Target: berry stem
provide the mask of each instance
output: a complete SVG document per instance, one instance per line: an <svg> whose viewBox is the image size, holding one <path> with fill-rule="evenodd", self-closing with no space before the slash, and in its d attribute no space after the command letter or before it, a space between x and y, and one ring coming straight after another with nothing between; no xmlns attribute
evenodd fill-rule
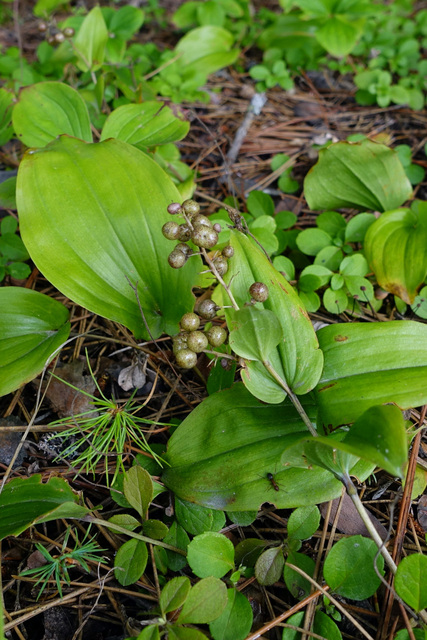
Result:
<svg viewBox="0 0 427 640"><path fill-rule="evenodd" d="M267 370L288 395L290 399L300 416L306 426L313 437L318 437L318 434L298 398L291 390L285 380L282 379L268 360L263 360L262 362L264 366Z"/></svg>

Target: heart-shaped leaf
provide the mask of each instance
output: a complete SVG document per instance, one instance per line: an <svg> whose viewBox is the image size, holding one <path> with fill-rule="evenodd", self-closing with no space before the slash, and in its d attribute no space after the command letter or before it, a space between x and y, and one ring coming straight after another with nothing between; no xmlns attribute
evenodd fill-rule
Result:
<svg viewBox="0 0 427 640"><path fill-rule="evenodd" d="M23 384L33 379L38 375L53 356L58 347L67 339L70 331L69 314L67 309L60 303L54 299L29 289L17 287L2 287L0 291L0 396L4 395L13 391Z"/></svg>
<svg viewBox="0 0 427 640"><path fill-rule="evenodd" d="M319 152L319 160L306 176L304 183L305 196L311 209L333 209L346 207L384 211L401 206L412 194L412 188L396 153L384 145L367 140L360 142L340 142L333 144Z"/></svg>
<svg viewBox="0 0 427 640"><path fill-rule="evenodd" d="M56 82L42 82L22 88L18 101L13 110L13 126L18 137L27 147L43 147L61 134L67 134L92 143L92 135L89 114L83 99L77 91L64 83Z"/></svg>
<svg viewBox="0 0 427 640"><path fill-rule="evenodd" d="M138 336L148 337L135 294L128 281L138 288L138 296L152 336L157 338L163 331L171 335L177 332L179 320L195 303L190 289L202 264L197 256L193 258L181 269L175 270L168 265L167 257L173 246L162 234L161 227L169 218L166 209L171 202L180 200L179 193L162 169L149 157L134 147L118 140L110 140L91 145L64 135L43 149L26 153L18 171L17 198L22 238L34 262L51 283L72 300L98 314L124 324Z"/></svg>
<svg viewBox="0 0 427 640"><path fill-rule="evenodd" d="M322 367L323 356L318 347L317 338L301 300L287 280L274 268L265 255L254 242L239 231L231 231L231 244L234 249L234 255L229 262L229 269L225 277L239 306L243 308L250 298L248 289L253 282L263 282L268 286L269 296L262 306L259 302L256 307L267 309L274 313L280 323L284 337L276 349L269 353L268 359L279 376L286 381L289 387L297 394L305 394L315 386L319 378ZM266 402L280 403L286 395L283 389L259 362L248 362L242 372L242 379L249 390L258 398ZM233 327L235 311L225 309L228 326Z"/></svg>
<svg viewBox="0 0 427 640"><path fill-rule="evenodd" d="M266 405L257 400L239 383L230 388L208 397L185 419L169 440L167 458L171 466L163 472L162 479L180 498L216 509L239 511L248 511L256 509L264 502L274 503L278 508L291 508L323 502L340 495L342 485L327 471L317 468L291 468L285 456L281 459L283 450L306 437L307 430L297 412L288 400L279 405ZM317 408L306 398L303 406L309 416L313 416ZM359 478L366 477L374 467L370 464L356 473Z"/></svg>
<svg viewBox="0 0 427 640"><path fill-rule="evenodd" d="M320 380L315 390L316 400L319 407L319 423L326 425L352 424L362 413L372 406L388 402L395 402L402 410L427 403L427 326L420 323L409 321L393 321L380 323L368 323L336 324L320 329L317 334L325 359L324 369Z"/></svg>
<svg viewBox="0 0 427 640"><path fill-rule="evenodd" d="M369 263L376 276L378 283L383 289L398 296L408 304L412 304L419 288L426 278L427 272L427 211L416 212L405 208L392 211L387 211L369 227L365 237L364 249Z"/></svg>

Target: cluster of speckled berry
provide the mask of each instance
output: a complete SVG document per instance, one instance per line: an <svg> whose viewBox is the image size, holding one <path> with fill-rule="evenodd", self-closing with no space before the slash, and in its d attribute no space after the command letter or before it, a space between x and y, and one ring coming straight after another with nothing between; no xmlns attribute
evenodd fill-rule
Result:
<svg viewBox="0 0 427 640"><path fill-rule="evenodd" d="M198 203L192 199L188 199L181 204L177 203L173 203L168 206L168 212L172 215L181 215L185 221L182 224L172 221L165 223L162 228L162 232L165 237L170 240L178 240L178 243L168 257L168 261L171 267L176 269L182 267L191 255L194 255L192 248L187 244L190 240L195 245L201 249L206 249L210 250L214 248L218 241L218 235L221 230L219 223L212 224L209 218L200 213L200 207ZM233 257L234 251L231 246L227 246L213 258L212 262L217 273L222 277L228 270L228 258Z"/></svg>
<svg viewBox="0 0 427 640"><path fill-rule="evenodd" d="M46 41L51 45L56 45L60 44L65 41L65 39L73 37L75 32L73 28L69 27L65 27L65 28L61 30L43 21L38 24L38 28L39 32L45 34Z"/></svg>
<svg viewBox="0 0 427 640"><path fill-rule="evenodd" d="M215 317L216 313L219 308L212 299L205 299L198 305L198 313L190 312L183 315L180 324L181 332L173 338L173 349L177 363L181 367L190 369L196 365L197 359L197 354L204 351L210 347L217 348L221 346L225 341L227 337L227 331L223 328L217 325L212 325L208 330L204 332L200 330L201 318L205 320L211 320Z"/></svg>

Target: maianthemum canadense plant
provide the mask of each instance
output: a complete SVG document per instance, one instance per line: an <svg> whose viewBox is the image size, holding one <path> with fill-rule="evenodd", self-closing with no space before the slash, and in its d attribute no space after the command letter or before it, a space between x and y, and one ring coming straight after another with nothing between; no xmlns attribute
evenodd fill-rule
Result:
<svg viewBox="0 0 427 640"><path fill-rule="evenodd" d="M123 127L117 128L117 137L95 143L78 137L88 120L72 89L46 83L32 90L67 96L73 130L56 138L62 105L51 108L52 140L27 151L20 165L17 183L17 200L22 238L33 261L50 282L76 303L127 326L137 337L156 338L163 332L174 336L174 349L180 366L195 365L198 353L207 349L212 357L237 360L243 382L211 394L180 425L169 441L162 481L175 495L179 522L169 528L145 519L153 495L150 475L138 466L121 480L126 503L137 510L143 521L109 522L110 527L131 537L115 560L117 580L129 585L141 576L148 560L146 541L163 550L157 553L159 566L180 567L187 561L201 581L188 592L188 583L174 583L166 589L182 593L174 605L183 607L177 624L209 623L212 637L221 637L220 617L227 608L245 607L233 586L237 577L253 570L261 584L270 584L282 575L293 593L306 593L311 567L298 551L299 542L317 528L317 504L338 496L344 484L375 542L351 538L335 546L323 574L331 589L353 599L371 596L379 585L377 576L366 577L366 588L358 591L350 568L343 579L337 567L357 567L361 557L369 572L378 548L388 569L396 575L396 588L422 626L427 621L422 587L417 598L407 594L403 584L416 580L427 559L419 553L396 566L367 517L350 476L363 480L378 466L403 478L411 429L404 421L400 410L426 403L427 333L425 325L411 321L334 324L315 333L299 296L246 231L240 212L228 207L231 222L227 244L216 249L221 228L200 213L198 204L183 197L151 156L120 138ZM325 149L304 183L308 204L315 210L350 207L383 212L371 225L365 243L366 258L383 289L412 302L426 277L427 224L425 208L399 208L411 195L411 187L395 152L382 145L366 141L337 144ZM36 292L10 287L1 290L1 391L6 394L36 375L69 334L68 312L62 305ZM2 537L21 532L31 524L65 516L95 520L58 478L44 486L35 478L9 482L0 499L3 510ZM293 541L253 552L251 562L214 528L222 528L224 510L236 522L249 522L265 500L281 508L296 508L295 521L312 522L303 533L287 533ZM193 310L192 290L203 264L218 287ZM206 588L217 590L215 615L201 606ZM193 540L188 542L188 514L202 515L212 524L190 527ZM161 616L153 624L155 633L169 623L164 616L169 609L162 591ZM193 597L204 613L187 615L186 602ZM30 512L16 514L17 498L32 502ZM29 119L22 130L24 140L32 137ZM220 569L205 557L223 557ZM221 579L231 570L229 592ZM355 292L360 305L365 298Z"/></svg>
<svg viewBox="0 0 427 640"><path fill-rule="evenodd" d="M332 591L355 600L375 594L383 564L396 576L395 589L411 608L421 631L425 626L427 601L421 578L427 557L415 553L396 566L366 515L351 477L364 481L376 466L403 478L412 427L402 419L401 410L427 403L427 332L424 323L409 321L334 324L315 332L305 310L304 301L256 242L256 219L247 225L238 210L225 206L231 221L212 222L190 198L193 188L191 176L176 186L159 164L167 164L165 148L186 135L189 125L155 100L116 106L102 125L100 142L93 143L88 105L77 91L60 82L39 82L22 90L12 113L13 131L28 148L19 168L16 192L21 235L29 256L46 278L69 299L93 312L127 326L137 338L156 339L163 333L172 336L178 366L194 366L202 350L214 361L210 394L184 421L170 438L163 471L139 459L127 473L117 473L111 493L123 508L136 511L138 517L125 513L106 522L91 515L65 481L56 477L42 485L39 477L14 480L5 486L0 497L2 512L0 538L18 534L33 524L66 517L92 521L128 537L114 558L115 578L126 587L142 577L149 560L147 542L153 545L158 571L180 571L188 564L199 580L193 587L182 575L164 584L152 623L138 635L143 640L168 632L170 637L205 638L186 625L207 624L214 640L222 638L229 620L235 620L230 632L235 639L246 637L252 622L247 600L235 587L239 578L253 575L266 586L282 577L296 599L309 593L313 564L299 552L300 544L317 530L319 514L316 504L339 496L344 485L374 539L348 538L334 546L324 566L324 577ZM330 282L330 306L349 313L372 302L366 290L375 281L405 304L413 305L427 277L427 227L425 203L403 207L413 192L397 155L386 146L369 141L337 143L320 152L319 161L306 177L303 191L312 210L359 209L372 223L363 239L363 257L358 235L346 239L358 258L344 264L324 282L319 271L305 274L305 295ZM70 331L68 310L58 302L31 290L8 287L0 289L0 394L9 393L36 376L66 340ZM235 524L249 524L264 501L293 510L284 540L261 545L252 540L237 548L221 533L226 513ZM94 10L83 29L96 28L97 50L85 47L84 29L70 53L88 81L95 102L102 83L98 75L108 47L99 10ZM161 91L179 90L183 74L195 91L200 85L191 58L203 35L199 32L177 47L187 65L170 65L161 79ZM175 494L176 519L167 525L147 517L155 491L150 475L161 475L162 483ZM340 633L331 619L319 611L312 629L330 639ZM199 284L202 269L205 283L218 285L194 307L193 287ZM50 563L56 576L66 580L66 551ZM242 382L233 385L221 359L238 366ZM229 38L223 34L222 64L236 57ZM337 216L329 217L327 234L335 256L339 234L331 233ZM319 16L316 41L329 29L327 16ZM179 609L178 618L171 622L166 614ZM217 51L209 49L213 65ZM107 56L121 55L113 48Z"/></svg>

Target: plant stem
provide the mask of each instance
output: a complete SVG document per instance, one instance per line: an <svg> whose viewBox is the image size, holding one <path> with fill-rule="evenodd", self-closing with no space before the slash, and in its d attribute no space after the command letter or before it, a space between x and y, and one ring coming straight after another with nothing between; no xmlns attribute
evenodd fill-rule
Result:
<svg viewBox="0 0 427 640"><path fill-rule="evenodd" d="M84 518L84 520L115 531L148 543L159 546L182 555L186 556L186 552L183 550L158 540L153 539L134 532L128 529L101 519L89 516Z"/></svg>
<svg viewBox="0 0 427 640"><path fill-rule="evenodd" d="M377 546L394 576L396 572L397 567L393 559L385 546L383 541L379 535L372 522L358 494L357 490L348 474L345 474L341 479L354 505L371 537Z"/></svg>
<svg viewBox="0 0 427 640"><path fill-rule="evenodd" d="M318 434L313 425L311 421L300 402L298 398L291 390L286 382L282 379L268 360L262 361L262 363L267 370L288 395L290 399L300 416L307 428L310 432L313 437L317 437Z"/></svg>

